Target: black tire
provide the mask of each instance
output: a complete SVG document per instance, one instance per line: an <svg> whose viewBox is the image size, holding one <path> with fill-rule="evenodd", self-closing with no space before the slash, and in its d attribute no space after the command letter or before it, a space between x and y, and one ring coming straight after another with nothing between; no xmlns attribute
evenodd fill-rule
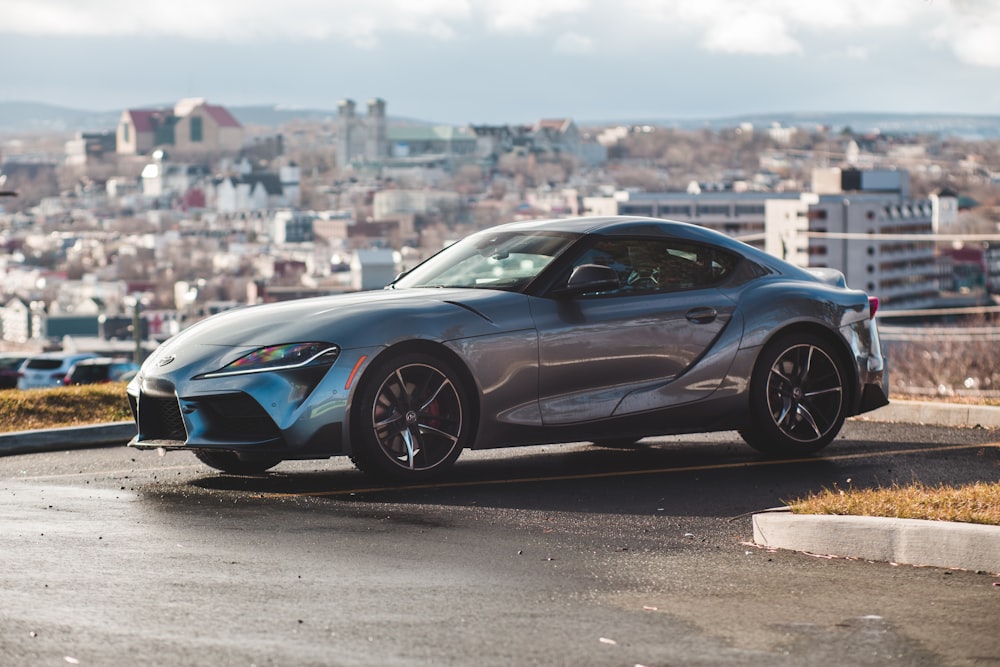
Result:
<svg viewBox="0 0 1000 667"><path fill-rule="evenodd" d="M357 468L374 477L395 481L416 481L434 478L449 469L472 438L475 431L474 418L470 396L460 375L448 361L427 354L411 353L391 357L379 362L364 375L351 425L353 436L351 459Z"/></svg>
<svg viewBox="0 0 1000 667"><path fill-rule="evenodd" d="M260 474L280 463L282 459L274 457L245 455L240 455L235 452L218 450L196 450L195 455L200 461L213 468L230 474L243 475L255 475Z"/></svg>
<svg viewBox="0 0 1000 667"><path fill-rule="evenodd" d="M844 422L850 397L846 381L847 375L841 357L828 341L814 334L783 334L767 345L758 358L752 375L750 389L750 413L747 425L739 433L752 448L769 455L793 455L814 453L826 447L838 434Z"/></svg>

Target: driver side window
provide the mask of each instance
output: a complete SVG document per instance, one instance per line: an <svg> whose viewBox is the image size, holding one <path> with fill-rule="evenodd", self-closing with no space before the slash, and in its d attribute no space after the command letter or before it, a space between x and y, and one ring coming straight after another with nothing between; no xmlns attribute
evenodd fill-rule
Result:
<svg viewBox="0 0 1000 667"><path fill-rule="evenodd" d="M601 296L664 292L702 288L717 284L729 275L736 263L736 257L718 249L675 240L638 239L606 239L598 241L574 263L574 268L586 264L596 264L613 268L619 277L619 286L617 290L597 292L592 294Z"/></svg>

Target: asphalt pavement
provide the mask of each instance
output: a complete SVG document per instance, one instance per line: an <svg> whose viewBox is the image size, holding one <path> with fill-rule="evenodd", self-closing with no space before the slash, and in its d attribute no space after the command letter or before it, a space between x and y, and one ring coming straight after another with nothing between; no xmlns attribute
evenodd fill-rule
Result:
<svg viewBox="0 0 1000 667"><path fill-rule="evenodd" d="M792 514L784 507L753 514L753 542L764 548L792 550L818 555L996 573L1000 573L1000 527L953 522L856 516L806 515ZM78 427L28 431L0 434L0 456L96 447L125 445L136 431L133 422L119 422ZM1000 429L1000 407L912 401L893 401L889 405L855 419L940 426Z"/></svg>

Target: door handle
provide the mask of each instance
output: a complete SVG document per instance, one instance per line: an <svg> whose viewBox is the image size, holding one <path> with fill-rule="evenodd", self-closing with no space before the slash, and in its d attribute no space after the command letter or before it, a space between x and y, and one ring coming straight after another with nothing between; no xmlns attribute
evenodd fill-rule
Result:
<svg viewBox="0 0 1000 667"><path fill-rule="evenodd" d="M698 307L687 311L686 316L687 320L695 324L705 324L713 322L717 316L717 312L714 308L708 307Z"/></svg>

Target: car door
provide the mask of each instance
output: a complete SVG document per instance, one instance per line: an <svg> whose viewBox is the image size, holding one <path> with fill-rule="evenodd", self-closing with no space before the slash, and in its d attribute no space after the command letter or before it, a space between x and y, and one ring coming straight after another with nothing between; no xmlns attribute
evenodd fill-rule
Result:
<svg viewBox="0 0 1000 667"><path fill-rule="evenodd" d="M680 376L710 348L733 317L734 303L715 287L723 281L737 259L716 249L678 241L623 238L599 240L573 263L571 268L590 263L612 267L619 276L617 288L567 297L547 297L532 299L532 312L539 335L539 402L543 423L552 425L610 417L626 395L645 390L654 398L641 401L643 411L672 403L671 395L662 389ZM709 392L716 387L702 387Z"/></svg>

